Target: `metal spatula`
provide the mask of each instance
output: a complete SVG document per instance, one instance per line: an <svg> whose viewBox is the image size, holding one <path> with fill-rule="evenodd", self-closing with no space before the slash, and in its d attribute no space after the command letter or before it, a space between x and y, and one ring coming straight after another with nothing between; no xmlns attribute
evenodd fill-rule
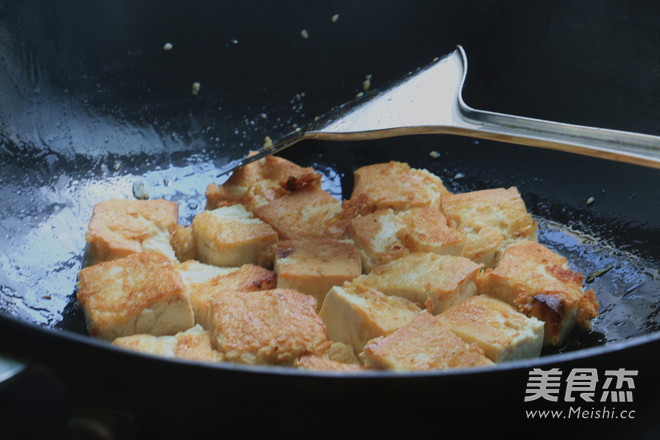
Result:
<svg viewBox="0 0 660 440"><path fill-rule="evenodd" d="M231 164L223 173L282 150L306 139L333 140L365 140L415 134L452 134L565 151L651 167L660 168L660 137L650 135L567 124L473 109L463 102L461 93L467 73L467 57L463 48L459 45L456 50L411 75L399 83L369 98L345 104L339 111L310 126L259 150L255 153Z"/></svg>

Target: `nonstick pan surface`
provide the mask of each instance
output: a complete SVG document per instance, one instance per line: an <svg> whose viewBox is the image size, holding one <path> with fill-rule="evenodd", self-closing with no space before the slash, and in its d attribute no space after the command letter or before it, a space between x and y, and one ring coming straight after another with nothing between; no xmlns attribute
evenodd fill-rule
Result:
<svg viewBox="0 0 660 440"><path fill-rule="evenodd" d="M464 98L473 107L564 122L659 134L660 10L643 2L588 2L588 6L522 7L504 2L478 2L469 6L456 3L337 2L311 7L294 2L229 4L201 2L8 2L2 4L0 175L0 302L1 350L49 368L78 401L101 405L152 422L174 396L195 395L186 412L224 411L228 419L245 420L247 409L268 403L293 412L305 409L309 398L328 414L343 404L353 421L366 416L407 420L397 426L426 431L410 419L432 417L464 421L473 404L507 407L506 414L486 418L501 429L520 423L526 376L532 367L637 368L640 372L638 384L639 436L658 419L657 383L660 318L660 173L656 170L549 151L450 136L422 136L358 143L303 142L282 155L323 174L325 187L340 199L350 196L353 170L362 165L396 159L438 174L453 192L516 185L540 226L539 240L568 258L573 268L592 278L587 286L595 290L602 309L591 333L575 332L559 350L546 349L542 359L504 365L490 372L475 371L354 378L340 378L282 370L200 365L124 353L86 337L83 317L75 302L74 282L82 263L84 234L94 203L112 197L131 197L134 183L145 182L150 197L178 201L183 224L204 208L204 189L228 162L269 136L275 138L354 97L368 74L375 89L452 50L458 42L465 47L471 63ZM426 403L435 395L452 396L451 405L442 401L437 412ZM631 427L611 423L587 426L593 430ZM189 422L171 422L173 428L188 429ZM369 402L369 411L359 404L358 394ZM192 82L201 83L199 94L192 94ZM416 404L401 408L411 398ZM322 424L319 414L310 419Z"/></svg>

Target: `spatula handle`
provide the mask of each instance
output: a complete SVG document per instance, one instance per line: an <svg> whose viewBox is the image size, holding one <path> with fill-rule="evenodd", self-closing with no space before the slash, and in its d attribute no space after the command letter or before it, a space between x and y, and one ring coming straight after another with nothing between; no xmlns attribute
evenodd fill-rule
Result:
<svg viewBox="0 0 660 440"><path fill-rule="evenodd" d="M660 137L651 135L569 124L478 110L468 107L461 99L460 113L464 123L458 125L457 134L491 140L552 149L656 168L660 168Z"/></svg>

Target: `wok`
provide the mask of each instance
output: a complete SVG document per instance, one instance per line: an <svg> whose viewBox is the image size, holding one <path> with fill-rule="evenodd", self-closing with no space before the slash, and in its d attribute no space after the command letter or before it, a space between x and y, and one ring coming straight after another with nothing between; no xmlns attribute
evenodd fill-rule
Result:
<svg viewBox="0 0 660 440"><path fill-rule="evenodd" d="M578 4L522 5L502 1L462 2L329 2L321 6L292 2L137 2L25 0L0 3L0 201L0 353L28 367L0 386L0 434L9 438L42 438L113 433L116 438L194 435L209 431L223 435L286 434L300 436L459 433L465 437L525 434L540 437L586 433L609 437L654 438L660 430L660 314L660 227L658 170L564 153L452 136L417 136L357 143L304 141L281 155L323 173L325 187L338 197L350 196L353 169L365 164L397 159L436 173L455 192L502 186L517 186L540 226L540 241L568 257L574 269L594 278L590 283L602 306L591 333L575 333L561 350L547 350L540 359L513 362L485 370L346 376L271 368L197 364L124 352L87 336L72 286L83 259L84 233L94 203L110 197L130 197L135 182L145 182L150 196L178 201L183 224L204 208L204 189L228 163L261 144L266 135L276 138L357 95L367 74L376 89L462 44L470 54L471 65L463 95L467 104L489 110L563 122L660 135L660 6L650 2L589 1ZM526 418L526 409L569 409L568 402L523 402L531 369L560 369L566 375L575 368L636 370L634 401L612 405L636 412L634 420L606 419L539 420ZM194 81L201 84L198 94L191 93Z"/></svg>

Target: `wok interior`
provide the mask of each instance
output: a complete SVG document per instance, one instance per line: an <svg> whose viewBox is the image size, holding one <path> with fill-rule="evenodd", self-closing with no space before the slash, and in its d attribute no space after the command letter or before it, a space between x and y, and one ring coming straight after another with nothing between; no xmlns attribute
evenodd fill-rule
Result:
<svg viewBox="0 0 660 440"><path fill-rule="evenodd" d="M440 176L451 191L458 192L497 187L517 186L539 226L539 241L568 258L571 268L589 278L586 287L595 289L600 306L600 316L594 319L592 332L575 331L561 347L544 349L544 355L621 341L660 330L660 287L658 247L652 245L659 235L658 224L651 224L652 214L641 209L655 197L652 191L637 194L638 187L622 188L621 184L634 174L636 182L657 178L656 171L561 153L449 136L420 136L354 143L304 142L284 152L283 156L304 166L311 166L324 175L323 187L339 199L350 197L353 170L362 165L389 160L404 160L414 167L423 167ZM19 177L3 188L3 197L15 198L4 221L14 223L13 235L4 238L8 241L1 299L4 312L48 328L85 333L84 317L75 300L75 284L77 273L83 264L84 236L94 203L112 197L131 198L134 182L145 182L150 198L163 198L179 202L181 224L190 224L192 217L204 209L206 184L227 178L218 176L223 158L221 152L208 151L187 155L158 155L130 158L63 162L52 168L52 175L23 182Z"/></svg>
<svg viewBox="0 0 660 440"><path fill-rule="evenodd" d="M83 2L70 1L55 7L47 2L29 1L6 6L2 48L3 118L1 138L0 211L0 311L46 328L85 333L83 317L75 302L74 281L83 261L84 235L94 203L113 197L131 197L134 182L145 181L150 197L178 201L183 224L204 208L204 190L226 164L270 136L274 138L355 96L367 74L376 89L462 44L471 64L463 98L474 107L553 120L659 134L656 99L647 75L621 67L635 64L620 34L654 32L653 23L621 21L616 17L577 9L563 15L552 9L531 15L551 17L540 33L529 32L536 24L523 18L525 11L508 9L499 2L485 2L475 9L457 4L383 8L378 1L309 10L286 3L253 11L248 6L209 4L195 10L177 2L144 2L122 5L109 3L100 11ZM660 216L657 210L659 171L562 153L450 136L420 136L356 143L303 142L282 155L302 165L314 167L325 176L324 185L338 198L350 196L353 170L363 165L397 159L438 174L452 192L516 185L540 225L539 241L567 257L574 270L597 276L587 286L595 290L602 309L590 334L575 333L560 351L620 341L660 329ZM622 91L603 86L599 74L609 67L623 78L633 78ZM657 38L647 38L643 51L656 54ZM602 35L602 21L621 32ZM195 80L202 85L196 96L189 90ZM281 10L290 12L280 20L272 20ZM330 18L337 12L341 15L334 28ZM309 39L300 37L301 28L309 30ZM250 16L250 27L236 18ZM609 52L595 49L599 44L609 45ZM577 38L583 45L562 45ZM558 42L556 47L546 47L545 40ZM161 49L171 40L172 52ZM560 66L572 65L570 75ZM388 30L383 21L398 26Z"/></svg>

